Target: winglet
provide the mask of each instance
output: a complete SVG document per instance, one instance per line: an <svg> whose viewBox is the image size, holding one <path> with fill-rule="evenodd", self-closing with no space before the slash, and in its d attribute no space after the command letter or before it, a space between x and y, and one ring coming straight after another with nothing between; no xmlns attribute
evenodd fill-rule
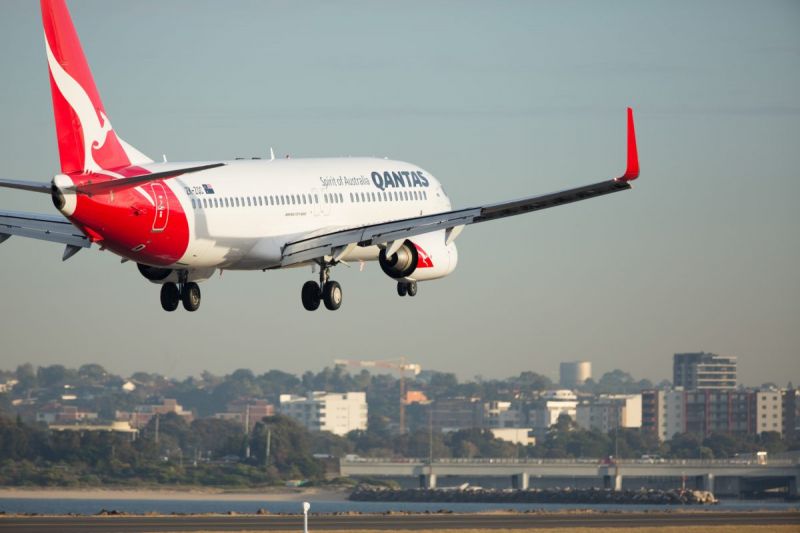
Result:
<svg viewBox="0 0 800 533"><path fill-rule="evenodd" d="M628 182L636 179L639 175L639 165L634 123L633 114L633 110L629 107L627 110L627 165L625 173L616 179L618 181L623 181Z"/></svg>

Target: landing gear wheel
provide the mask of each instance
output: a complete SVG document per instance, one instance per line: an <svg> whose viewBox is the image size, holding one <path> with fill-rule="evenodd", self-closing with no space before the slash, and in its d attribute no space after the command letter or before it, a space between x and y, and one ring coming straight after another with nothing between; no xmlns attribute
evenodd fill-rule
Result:
<svg viewBox="0 0 800 533"><path fill-rule="evenodd" d="M407 292L408 296L412 297L416 296L417 292L418 292L417 283L416 281L407 284Z"/></svg>
<svg viewBox="0 0 800 533"><path fill-rule="evenodd" d="M181 298L184 309L191 312L195 311L199 308L201 301L201 296L200 289L197 283L193 282L189 282L184 284Z"/></svg>
<svg viewBox="0 0 800 533"><path fill-rule="evenodd" d="M169 282L162 285L160 293L160 299L162 307L165 311L171 312L176 310L180 302L180 294L177 285L171 282Z"/></svg>
<svg viewBox="0 0 800 533"><path fill-rule="evenodd" d="M398 282L397 285L397 292L399 296L403 297L407 295L408 293L408 287L406 283L402 282Z"/></svg>
<svg viewBox="0 0 800 533"><path fill-rule="evenodd" d="M301 292L302 303L304 308L309 311L313 311L319 308L322 296L319 284L314 281L307 281L303 286Z"/></svg>
<svg viewBox="0 0 800 533"><path fill-rule="evenodd" d="M327 281L322 288L322 296L325 306L329 310L337 310L341 306L342 300L342 290L340 284L335 281Z"/></svg>

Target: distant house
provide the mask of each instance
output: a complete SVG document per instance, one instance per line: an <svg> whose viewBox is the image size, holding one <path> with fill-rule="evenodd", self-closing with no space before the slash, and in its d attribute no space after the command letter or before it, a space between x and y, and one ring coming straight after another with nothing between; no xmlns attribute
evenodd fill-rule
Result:
<svg viewBox="0 0 800 533"><path fill-rule="evenodd" d="M265 417L274 416L275 412L275 407L266 400L260 399L241 399L227 404L225 412L214 414L214 418L234 421L241 424L244 430L248 432L252 430L256 423L260 421Z"/></svg>
<svg viewBox="0 0 800 533"><path fill-rule="evenodd" d="M66 406L56 403L52 403L44 406L36 413L36 421L45 423L49 425L54 424L68 424L91 420L96 420L98 416L97 412L85 411L81 411L78 407L70 405Z"/></svg>
<svg viewBox="0 0 800 533"><path fill-rule="evenodd" d="M136 406L133 412L116 411L116 420L128 420L133 428L144 428L155 415L164 415L170 413L174 413L184 418L187 423L191 423L193 419L193 413L190 411L185 411L181 405L174 399L164 399L161 404L152 404Z"/></svg>

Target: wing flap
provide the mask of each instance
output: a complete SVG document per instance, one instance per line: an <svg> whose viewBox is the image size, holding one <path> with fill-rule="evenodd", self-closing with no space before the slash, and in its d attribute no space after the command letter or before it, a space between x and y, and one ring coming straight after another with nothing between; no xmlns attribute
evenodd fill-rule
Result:
<svg viewBox="0 0 800 533"><path fill-rule="evenodd" d="M84 233L63 217L59 216L9 211L0 211L0 236L18 236L59 243L76 247L87 248L91 246L90 240Z"/></svg>

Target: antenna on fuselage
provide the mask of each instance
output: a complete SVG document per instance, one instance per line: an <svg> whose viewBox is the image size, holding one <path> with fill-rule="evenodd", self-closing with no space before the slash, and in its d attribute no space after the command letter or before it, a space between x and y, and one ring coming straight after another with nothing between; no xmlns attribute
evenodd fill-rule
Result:
<svg viewBox="0 0 800 533"><path fill-rule="evenodd" d="M168 163L166 154L162 154L163 162L164 163Z"/></svg>
<svg viewBox="0 0 800 533"><path fill-rule="evenodd" d="M270 147L270 159L271 161L275 159L275 156L274 151L272 147Z"/></svg>

